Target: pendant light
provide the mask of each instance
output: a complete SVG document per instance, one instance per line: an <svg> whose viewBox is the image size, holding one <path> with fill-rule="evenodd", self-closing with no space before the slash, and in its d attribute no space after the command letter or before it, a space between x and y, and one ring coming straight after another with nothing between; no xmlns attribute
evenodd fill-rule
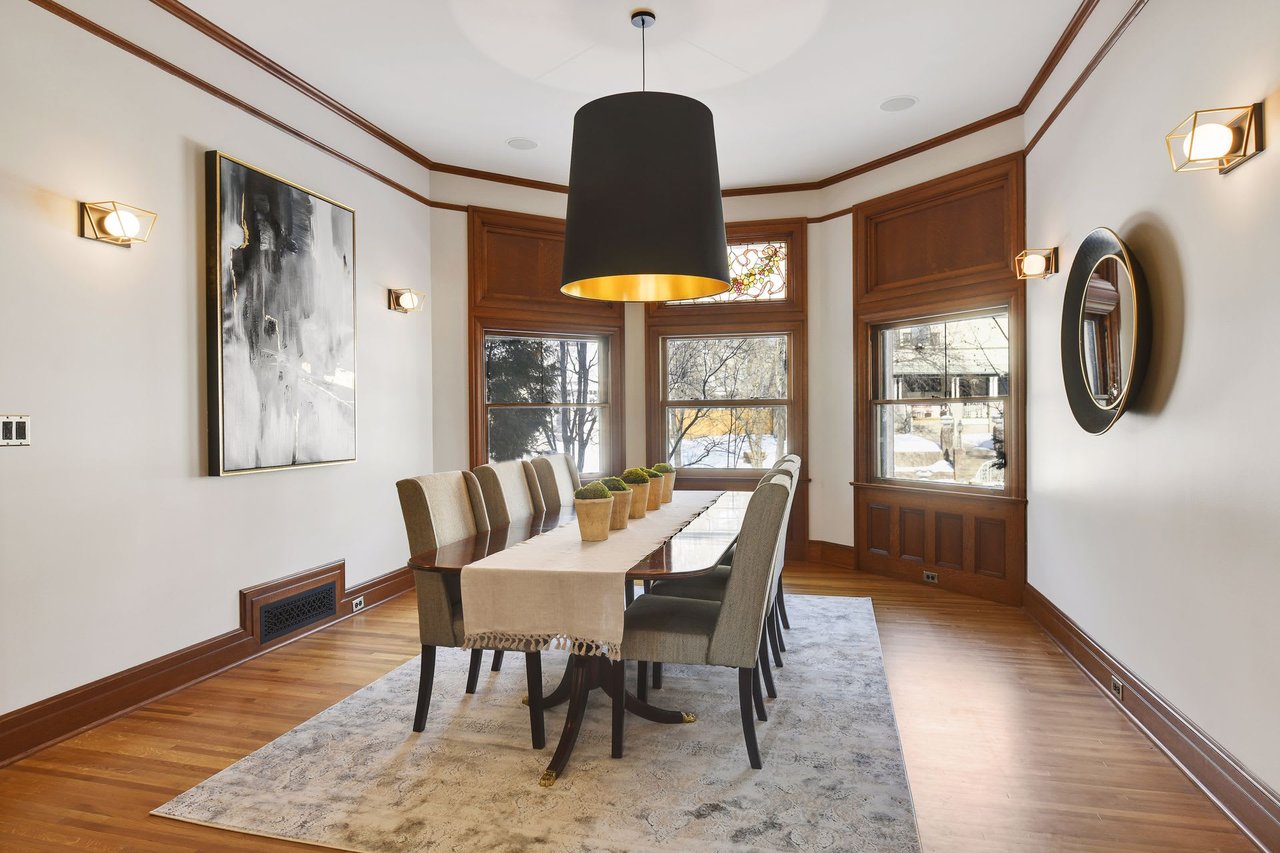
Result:
<svg viewBox="0 0 1280 853"><path fill-rule="evenodd" d="M644 31L657 20L652 11L639 9L631 15L632 24L642 30L642 91L611 95L590 102L577 111L574 122L561 292L578 298L626 302L659 302L697 298L726 292L730 285L724 222L712 114L703 103L685 96L644 90Z"/></svg>

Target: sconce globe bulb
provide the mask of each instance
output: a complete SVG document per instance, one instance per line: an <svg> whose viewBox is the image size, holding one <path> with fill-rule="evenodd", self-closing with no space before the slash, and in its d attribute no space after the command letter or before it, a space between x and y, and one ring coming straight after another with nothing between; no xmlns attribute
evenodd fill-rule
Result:
<svg viewBox="0 0 1280 853"><path fill-rule="evenodd" d="M1184 154L1189 161L1219 160L1230 154L1235 145L1235 136L1230 127L1216 123L1204 123L1196 126L1193 133L1185 137L1183 143Z"/></svg>
<svg viewBox="0 0 1280 853"><path fill-rule="evenodd" d="M1032 253L1023 258L1022 265L1024 275L1031 276L1038 276L1044 273L1047 268L1047 262L1044 255Z"/></svg>
<svg viewBox="0 0 1280 853"><path fill-rule="evenodd" d="M107 215L103 221L103 227L111 237L132 239L141 231L141 225L137 217L131 212L124 210L117 210Z"/></svg>

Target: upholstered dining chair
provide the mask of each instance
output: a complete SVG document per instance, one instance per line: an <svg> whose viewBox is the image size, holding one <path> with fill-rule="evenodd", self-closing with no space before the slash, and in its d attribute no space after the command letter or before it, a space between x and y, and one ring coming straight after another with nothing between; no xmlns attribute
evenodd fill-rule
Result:
<svg viewBox="0 0 1280 853"><path fill-rule="evenodd" d="M453 471L404 479L396 482L411 554L417 554L490 530L490 525L477 477L469 471ZM414 569L422 650L420 681L413 727L417 733L424 730L431 700L437 647L462 647L465 636L460 577ZM526 652L526 671L533 747L540 749L545 745L540 652ZM471 657L465 693L475 693L483 650L473 649ZM495 671L501 660L495 652Z"/></svg>
<svg viewBox="0 0 1280 853"><path fill-rule="evenodd" d="M526 460L514 460L477 466L473 471L478 481L491 528L501 527L515 522L522 521L545 510L545 505L536 473L531 463Z"/></svg>
<svg viewBox="0 0 1280 853"><path fill-rule="evenodd" d="M783 522L790 490L786 477L778 475L758 487L750 498L722 600L717 601L661 595L642 595L625 611L622 658L614 667L623 667L626 660L637 660L643 682L644 662L729 666L738 669L740 715L751 768L762 769L752 710L761 721L767 720L760 688L758 657L766 615L771 604L775 554L785 534ZM625 691L614 690L613 754L621 757L623 735L619 703L625 702Z"/></svg>
<svg viewBox="0 0 1280 853"><path fill-rule="evenodd" d="M552 511L572 505L574 493L581 485L579 473L572 458L565 454L551 454L533 459L531 463L538 482L546 509Z"/></svg>

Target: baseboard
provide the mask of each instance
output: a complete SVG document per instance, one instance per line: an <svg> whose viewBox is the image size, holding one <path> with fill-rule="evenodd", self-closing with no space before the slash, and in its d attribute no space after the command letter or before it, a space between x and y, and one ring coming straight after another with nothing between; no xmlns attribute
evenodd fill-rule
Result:
<svg viewBox="0 0 1280 853"><path fill-rule="evenodd" d="M1034 587L1027 585L1024 598L1026 610L1106 695L1234 822L1262 849L1280 851L1280 797L1195 724L1167 702L1163 697L1110 654ZM1111 692L1110 682L1113 675L1124 684L1123 698L1119 699Z"/></svg>
<svg viewBox="0 0 1280 853"><path fill-rule="evenodd" d="M351 600L363 594L365 610L413 588L412 573L406 566L349 588L345 587L345 564L337 563L244 591L258 590L268 586L296 587L308 577L324 572L341 579L338 588L343 590L336 615L267 644L259 643L243 609L239 628L0 716L0 767L242 663L275 648L322 629L352 615Z"/></svg>
<svg viewBox="0 0 1280 853"><path fill-rule="evenodd" d="M837 568L853 570L857 568L856 549L852 546L820 540L810 540L807 544L807 561L827 564Z"/></svg>

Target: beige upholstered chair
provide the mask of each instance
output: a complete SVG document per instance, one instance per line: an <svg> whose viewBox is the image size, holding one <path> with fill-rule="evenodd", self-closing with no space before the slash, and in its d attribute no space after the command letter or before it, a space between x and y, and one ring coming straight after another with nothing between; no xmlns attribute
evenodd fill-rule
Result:
<svg viewBox="0 0 1280 853"><path fill-rule="evenodd" d="M491 527L502 527L542 513L545 507L540 487L532 465L529 461L513 460L479 466L473 470L479 484Z"/></svg>
<svg viewBox="0 0 1280 853"><path fill-rule="evenodd" d="M785 477L776 476L755 490L748 505L722 601L716 601L658 595L642 595L626 610L622 648L623 660L637 660L644 680L645 661L737 667L739 675L739 700L744 736L751 766L757 770L762 767L755 735L752 704L760 720L767 720L760 689L758 659L766 615L771 604L775 556L784 533L783 522L790 491ZM614 755L621 755L622 731L618 703L625 701L624 690L614 693Z"/></svg>
<svg viewBox="0 0 1280 853"><path fill-rule="evenodd" d="M545 506L548 511L553 511L565 506L572 505L574 492L581 487L579 473L572 458L565 454L553 454L533 459L531 463L537 477Z"/></svg>
<svg viewBox="0 0 1280 853"><path fill-rule="evenodd" d="M411 556L490 530L490 525L478 481L470 471L453 471L400 480L397 485ZM462 647L465 637L460 578L430 571L414 570L417 596L422 665L413 731L424 731L431 698L437 647ZM531 730L534 748L543 748L545 740L541 701L542 693L540 652L526 653ZM472 650L466 692L475 693L483 650ZM501 652L495 652L494 670L499 667Z"/></svg>

